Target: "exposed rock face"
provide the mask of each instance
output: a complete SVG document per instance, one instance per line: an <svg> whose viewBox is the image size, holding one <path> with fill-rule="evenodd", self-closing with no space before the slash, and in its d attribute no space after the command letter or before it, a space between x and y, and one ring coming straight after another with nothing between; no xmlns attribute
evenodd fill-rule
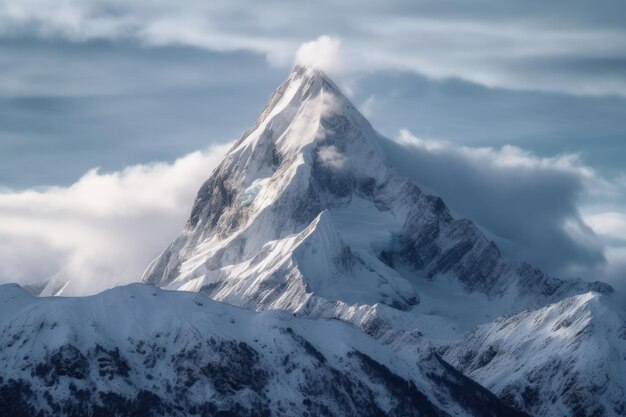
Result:
<svg viewBox="0 0 626 417"><path fill-rule="evenodd" d="M407 362L354 327L338 321L301 319L283 312L251 312L210 300L198 294L162 291L154 287L136 284L84 298L35 298L13 284L0 286L0 403L2 415L21 416L269 416L521 416L525 415L504 405L496 396L460 374L436 356L425 357L419 363Z"/></svg>

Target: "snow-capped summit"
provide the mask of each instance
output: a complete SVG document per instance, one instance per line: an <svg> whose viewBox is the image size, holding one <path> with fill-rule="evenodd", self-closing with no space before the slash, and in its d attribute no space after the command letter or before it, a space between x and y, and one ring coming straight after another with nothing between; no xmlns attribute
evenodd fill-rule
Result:
<svg viewBox="0 0 626 417"><path fill-rule="evenodd" d="M394 178L376 146L377 134L351 103L322 72L299 66L275 92L252 130L243 135L199 192L186 229L172 246L150 266L143 280L166 287L206 292L219 299L256 308L302 309L310 300L312 293L326 295L328 299L365 304L382 302L404 308L416 303L417 297L411 285L396 272L365 251L359 253L360 247L389 240L390 230L370 231L371 242L361 241L358 248L347 244L348 235L341 232L353 230L350 206L363 205L362 214L376 216L387 208L377 208L373 199L377 187L388 184L384 192L393 194L392 199L402 196L401 182L392 183ZM383 212L396 230L401 228L400 221Z"/></svg>
<svg viewBox="0 0 626 417"><path fill-rule="evenodd" d="M533 306L540 306L568 295L593 289L611 291L607 285L557 280L526 264L504 260L494 242L489 241L470 220L453 218L440 198L423 193L419 187L397 174L387 162L378 144L382 138L329 78L318 70L297 66L284 83L276 89L253 128L243 134L199 191L189 220L183 232L148 268L142 280L167 288L200 291L216 299L255 309L280 308L303 314L344 318L359 324L377 314L377 303L401 310L410 310L420 303L420 287L432 281L450 281L467 292L481 294L490 299L508 298L492 315Z"/></svg>

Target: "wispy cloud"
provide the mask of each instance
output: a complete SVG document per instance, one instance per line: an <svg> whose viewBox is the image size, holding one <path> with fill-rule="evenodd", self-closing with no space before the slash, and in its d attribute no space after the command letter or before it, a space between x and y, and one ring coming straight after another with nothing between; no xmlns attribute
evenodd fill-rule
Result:
<svg viewBox="0 0 626 417"><path fill-rule="evenodd" d="M584 220L599 234L610 239L620 240L624 242L624 246L626 246L626 213L608 211L610 212L604 212L586 215Z"/></svg>
<svg viewBox="0 0 626 417"><path fill-rule="evenodd" d="M339 73L346 68L346 59L342 56L341 47L341 40L334 37L324 35L312 41L303 43L296 52L295 64L317 68L331 75Z"/></svg>
<svg viewBox="0 0 626 417"><path fill-rule="evenodd" d="M626 56L626 24L615 16L625 13L623 3L611 1L601 8L581 2L563 4L559 7L542 4L521 6L513 2L481 1L469 8L462 2L446 6L439 2L421 1L408 4L400 1L382 4L347 1L339 4L324 1L308 4L240 1L220 2L205 2L186 0L180 2L150 1L117 2L98 0L69 0L60 3L52 0L5 0L0 6L0 32L7 36L28 34L45 37L59 37L76 41L95 39L132 39L148 45L184 44L219 51L249 51L265 55L272 65L289 66L297 54L311 56L311 48L324 44L335 49L331 35L342 39L344 51L350 51L349 70L357 73L380 69L409 70L434 78L456 77L489 86L506 88L564 92L576 94L611 94L626 95L626 77L624 67Z"/></svg>

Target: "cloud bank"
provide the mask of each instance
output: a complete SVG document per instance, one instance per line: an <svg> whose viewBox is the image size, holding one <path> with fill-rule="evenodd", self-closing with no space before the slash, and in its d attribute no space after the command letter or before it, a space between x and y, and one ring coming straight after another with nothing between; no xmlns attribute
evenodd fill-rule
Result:
<svg viewBox="0 0 626 417"><path fill-rule="evenodd" d="M0 194L0 282L32 283L62 270L72 280L64 294L89 294L117 285L139 280L144 269L180 231L189 214L196 192L225 154L227 146L211 147L208 151L191 153L171 163L157 163L131 166L119 172L101 173L96 169L90 171L69 187L55 187L42 191L31 190L16 192L5 190Z"/></svg>
<svg viewBox="0 0 626 417"><path fill-rule="evenodd" d="M0 3L0 36L34 36L66 39L77 42L98 39L135 41L148 46L185 45L217 51L247 51L264 55L272 65L289 66L296 55L308 61L317 56L324 62L337 50L332 37L319 37L325 34L341 38L346 50L351 51L350 71L357 73L383 69L413 71L435 79L454 77L493 87L566 92L576 94L626 94L626 23L622 17L626 7L621 0L607 0L602 7L583 1L525 3L489 0L474 2L471 7L461 0L443 3L430 0L377 2L347 1L339 3L326 0L308 3L260 2L237 0L226 2L207 2L195 0L182 0L177 2L138 0L131 2L104 0L6 0Z"/></svg>
<svg viewBox="0 0 626 417"><path fill-rule="evenodd" d="M473 220L493 239L497 242L508 256L528 261L553 274L566 277L595 273L606 266L605 244L582 218L579 207L583 196L593 190L609 192L610 184L598 177L594 171L582 163L577 155L567 154L549 158L540 157L514 146L506 145L499 149L460 146L444 141L420 139L403 129L396 140L383 140L382 144L390 160L400 173L412 179L429 191L439 194L458 216L467 217ZM589 280L598 276L587 276Z"/></svg>

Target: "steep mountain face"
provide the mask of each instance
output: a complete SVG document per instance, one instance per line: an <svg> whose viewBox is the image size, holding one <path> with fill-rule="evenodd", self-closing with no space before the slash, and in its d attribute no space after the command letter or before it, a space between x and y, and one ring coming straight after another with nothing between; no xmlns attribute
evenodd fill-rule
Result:
<svg viewBox="0 0 626 417"><path fill-rule="evenodd" d="M405 360L355 327L337 320L309 320L278 311L255 312L216 302L196 293L163 291L151 286L135 284L83 298L35 298L17 285L0 285L0 414L14 416L270 416L521 416L525 415L505 406L491 393L461 374L434 354L415 362Z"/></svg>
<svg viewBox="0 0 626 417"><path fill-rule="evenodd" d="M299 66L274 93L252 129L242 136L198 193L190 218L183 233L150 265L142 280L166 288L201 292L212 298L252 309L282 309L314 317L339 317L386 336L380 324L393 322L398 310L434 316L425 326L440 327L432 321L443 320L451 334L456 326L466 328L502 314L545 305L569 295L594 290L609 293L611 289L607 284L557 280L526 264L504 259L495 244L487 239L471 221L453 218L440 198L423 193L418 187L396 173L386 162L378 146L379 135L324 73ZM422 288L428 292L432 283L479 297L483 306L478 318L467 320L468 314L460 313L458 318L439 314L430 306L444 301L422 294ZM410 321L400 318L393 326L415 330Z"/></svg>
<svg viewBox="0 0 626 417"><path fill-rule="evenodd" d="M508 403L538 416L622 416L626 414L626 315L609 297L596 293L589 293L572 297L538 310L525 312L480 326L445 354L445 358L466 374L490 389Z"/></svg>

